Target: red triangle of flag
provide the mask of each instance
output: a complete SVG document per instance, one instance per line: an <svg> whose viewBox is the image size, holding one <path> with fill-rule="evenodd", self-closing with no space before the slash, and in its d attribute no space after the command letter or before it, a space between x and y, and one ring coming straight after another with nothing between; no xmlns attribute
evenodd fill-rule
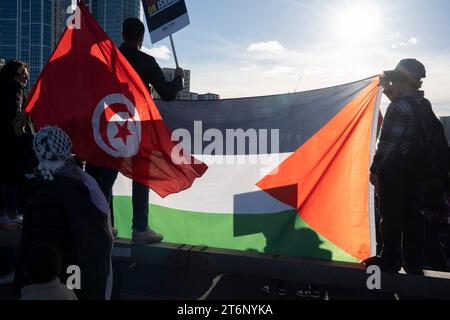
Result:
<svg viewBox="0 0 450 320"><path fill-rule="evenodd" d="M257 185L278 200L297 209L299 216L317 232L352 256L361 260L370 256L369 213L369 171L373 116L377 98L379 79L377 78L345 107L327 124L287 159L270 175L263 178Z"/></svg>

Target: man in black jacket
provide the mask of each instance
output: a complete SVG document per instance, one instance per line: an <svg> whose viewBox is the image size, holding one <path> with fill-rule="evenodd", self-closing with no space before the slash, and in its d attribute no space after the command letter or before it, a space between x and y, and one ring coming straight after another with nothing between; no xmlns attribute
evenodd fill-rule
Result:
<svg viewBox="0 0 450 320"><path fill-rule="evenodd" d="M144 40L145 26L139 19L133 18L129 18L123 22L123 43L119 48L122 53L127 59L144 82L148 87L150 92L154 89L164 101L173 101L183 88L183 82L184 72L180 67L175 71L175 78L171 81L166 81L163 73L155 58L140 51ZM162 242L163 236L154 232L148 226L149 190L147 186L143 185L136 181L133 181L132 201L133 203L133 231L132 240L137 244ZM99 175L99 184L108 201L111 201L112 195L112 188L118 174L117 170L105 168L101 168Z"/></svg>

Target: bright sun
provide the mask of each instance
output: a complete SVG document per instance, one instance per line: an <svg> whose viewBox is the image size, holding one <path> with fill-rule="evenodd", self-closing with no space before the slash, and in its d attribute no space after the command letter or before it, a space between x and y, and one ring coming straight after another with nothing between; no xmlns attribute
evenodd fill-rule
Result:
<svg viewBox="0 0 450 320"><path fill-rule="evenodd" d="M381 10L375 4L362 1L358 1L357 3L347 4L336 9L336 16L334 21L336 36L341 39L347 42L351 42L354 44L361 44L369 42L372 39L379 34L382 28L382 17Z"/></svg>

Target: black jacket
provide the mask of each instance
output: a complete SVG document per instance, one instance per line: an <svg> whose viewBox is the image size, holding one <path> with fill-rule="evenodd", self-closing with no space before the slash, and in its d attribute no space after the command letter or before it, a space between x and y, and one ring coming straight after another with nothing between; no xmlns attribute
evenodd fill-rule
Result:
<svg viewBox="0 0 450 320"><path fill-rule="evenodd" d="M106 215L100 212L90 199L89 192L82 182L62 176L56 175L54 181L47 181L39 180L35 181L24 217L20 251L19 266L16 277L16 292L27 283L21 271L24 257L27 251L41 243L50 243L58 250L62 258L62 267L61 280L65 281L67 277L66 270L69 265L78 265L81 270L81 291L76 293L80 299L91 299L100 300L105 299L107 278L110 270L110 258L113 239L108 227Z"/></svg>
<svg viewBox="0 0 450 320"><path fill-rule="evenodd" d="M15 180L20 176L25 159L24 148L21 138L15 134L13 122L17 114L22 111L22 107L25 98L24 93L24 88L18 82L13 79L0 79L0 148L2 151L2 164L0 167L0 179L5 180Z"/></svg>
<svg viewBox="0 0 450 320"><path fill-rule="evenodd" d="M166 81L164 74L154 57L151 56L142 52L135 47L124 42L119 49L121 52L133 67L147 86L151 85L163 100L167 101L171 101L175 99L180 91L183 89L183 82L180 76L175 77L172 81ZM151 93L150 87L149 90Z"/></svg>

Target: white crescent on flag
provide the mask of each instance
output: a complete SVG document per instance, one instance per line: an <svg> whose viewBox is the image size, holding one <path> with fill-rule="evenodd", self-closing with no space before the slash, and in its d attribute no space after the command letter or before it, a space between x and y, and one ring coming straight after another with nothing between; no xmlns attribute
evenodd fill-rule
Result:
<svg viewBox="0 0 450 320"><path fill-rule="evenodd" d="M122 94L111 94L102 99L98 104L93 114L92 121L92 125L94 138L98 146L104 151L110 155L117 158L122 158L133 157L138 153L141 140L141 128L140 117L133 103ZM110 107L113 105L121 105L127 107L123 111L115 113ZM103 132L103 128L107 131ZM107 141L104 140L105 136Z"/></svg>

